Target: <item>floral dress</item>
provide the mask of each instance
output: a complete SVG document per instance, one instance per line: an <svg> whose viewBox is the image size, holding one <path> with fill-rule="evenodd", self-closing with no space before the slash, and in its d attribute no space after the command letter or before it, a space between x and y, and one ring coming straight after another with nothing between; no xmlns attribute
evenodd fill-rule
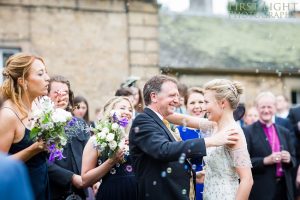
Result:
<svg viewBox="0 0 300 200"><path fill-rule="evenodd" d="M239 177L235 169L237 167L252 167L250 157L247 149L246 140L243 134L243 144L241 148L235 149L230 149L226 146L215 147L211 147L207 149L207 156L203 158L206 164L205 169L205 175L203 199L206 200L215 200L219 199L226 200L235 200L238 187L239 187Z"/></svg>

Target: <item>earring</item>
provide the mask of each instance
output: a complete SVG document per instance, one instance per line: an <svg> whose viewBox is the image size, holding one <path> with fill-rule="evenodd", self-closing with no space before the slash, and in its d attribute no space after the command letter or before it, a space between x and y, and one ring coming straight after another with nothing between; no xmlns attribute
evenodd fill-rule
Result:
<svg viewBox="0 0 300 200"><path fill-rule="evenodd" d="M27 90L27 84L24 85L24 90Z"/></svg>

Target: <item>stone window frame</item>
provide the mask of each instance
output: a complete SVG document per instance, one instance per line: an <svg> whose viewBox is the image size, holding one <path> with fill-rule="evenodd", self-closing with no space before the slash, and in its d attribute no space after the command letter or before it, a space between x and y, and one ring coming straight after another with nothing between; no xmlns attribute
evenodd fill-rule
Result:
<svg viewBox="0 0 300 200"><path fill-rule="evenodd" d="M292 105L296 105L300 104L300 89L298 88L296 89L292 89L291 92L291 103Z"/></svg>
<svg viewBox="0 0 300 200"><path fill-rule="evenodd" d="M21 52L21 48L17 47L0 47L0 71L2 72L3 69L5 65L5 63L9 56L10 56L16 53ZM1 73L0 75L0 83L4 82L3 81L3 77Z"/></svg>

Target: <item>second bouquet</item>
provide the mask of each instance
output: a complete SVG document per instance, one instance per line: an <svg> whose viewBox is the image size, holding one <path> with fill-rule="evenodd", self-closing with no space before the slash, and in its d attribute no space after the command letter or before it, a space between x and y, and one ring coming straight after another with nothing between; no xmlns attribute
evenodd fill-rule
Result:
<svg viewBox="0 0 300 200"><path fill-rule="evenodd" d="M30 138L36 141L38 140L42 140L46 142L48 151L50 153L49 157L49 161L52 162L56 159L61 160L63 157L63 153L62 155L63 148L66 144L68 139L65 133L65 127L68 123L72 123L72 115L71 113L59 108L55 108L54 104L49 97L45 96L39 100L39 104L37 108L33 113L33 119L34 123L30 133Z"/></svg>

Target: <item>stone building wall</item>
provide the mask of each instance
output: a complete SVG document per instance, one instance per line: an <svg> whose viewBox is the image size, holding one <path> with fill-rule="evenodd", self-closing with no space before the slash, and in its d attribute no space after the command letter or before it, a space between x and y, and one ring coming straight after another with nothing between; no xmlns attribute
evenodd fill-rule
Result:
<svg viewBox="0 0 300 200"><path fill-rule="evenodd" d="M299 87L300 81L299 77L291 77L287 76L281 77L273 75L265 75L261 74L253 75L235 75L223 74L214 74L192 75L180 75L179 78L180 82L187 84L189 86L197 86L201 87L207 82L214 79L227 79L241 82L244 87L244 93L241 97L240 101L244 103L248 106L253 105L256 96L261 92L270 91L275 95L279 95L283 94L289 98L291 98L291 91L300 91Z"/></svg>
<svg viewBox="0 0 300 200"><path fill-rule="evenodd" d="M0 0L0 48L9 48L14 47L21 48L22 51L35 53L44 57L50 75L59 74L67 77L71 82L75 95L84 95L90 103L90 117L93 117L94 109L102 105L114 92L129 75L141 76L141 83L149 77L159 72L158 63L158 25L157 8L154 4L134 1L126 4L126 1L76 0Z"/></svg>

